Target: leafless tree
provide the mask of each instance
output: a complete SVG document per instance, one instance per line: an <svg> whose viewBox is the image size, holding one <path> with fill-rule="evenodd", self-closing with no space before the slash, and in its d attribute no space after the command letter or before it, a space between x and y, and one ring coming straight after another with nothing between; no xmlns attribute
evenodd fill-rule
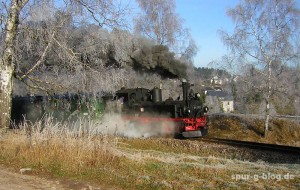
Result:
<svg viewBox="0 0 300 190"><path fill-rule="evenodd" d="M172 45L176 43L176 39L183 31L182 25L182 21L178 14L175 13L175 9L176 5L174 0L159 0L153 1L141 0L137 0L138 3L143 12L142 14L136 21L135 27L137 31L141 33L147 37L153 40L159 45Z"/></svg>
<svg viewBox="0 0 300 190"><path fill-rule="evenodd" d="M68 26L74 27L76 24L95 23L102 28L107 27L119 27L125 25L125 16L126 12L124 7L120 7L120 2L109 0L71 0L58 2L53 0L40 1L20 0L13 0L9 1L2 1L1 8L1 47L0 74L0 127L8 127L10 118L13 82L12 78L14 76L28 85L32 87L43 89L43 85L54 86L46 77L44 81L37 77L37 71L41 71L49 52L57 54L56 60L60 60L59 65L66 65L81 63L78 54L68 42L68 36L72 30L67 30ZM25 59L33 59L35 62L27 67L18 61ZM22 45L20 42L21 37L24 38ZM38 49L38 52L30 51L33 49ZM29 42L29 38L37 40ZM59 3L59 7L57 8L55 3ZM56 69L58 73L61 69ZM16 51L22 52L17 54Z"/></svg>
<svg viewBox="0 0 300 190"><path fill-rule="evenodd" d="M278 76L282 74L282 69L297 59L299 60L297 53L297 46L292 38L299 34L299 11L294 0L242 0L237 6L228 10L228 15L235 23L235 28L233 34L222 31L221 32L224 42L231 49L235 62L231 62L239 65L239 68L244 68L245 65L250 65L255 69L257 77L260 77L256 84L251 82L251 87L261 92L265 101L265 137L269 129L270 109L270 104L272 96L280 90L278 83Z"/></svg>

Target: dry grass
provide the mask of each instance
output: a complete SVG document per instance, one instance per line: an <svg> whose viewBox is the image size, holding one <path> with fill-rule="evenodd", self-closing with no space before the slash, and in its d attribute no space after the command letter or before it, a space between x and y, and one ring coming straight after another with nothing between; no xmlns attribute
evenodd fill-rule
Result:
<svg viewBox="0 0 300 190"><path fill-rule="evenodd" d="M194 141L186 141L170 139L152 138L143 139L137 138L124 138L95 133L93 123L87 123L90 131L83 127L71 128L68 124L60 123L54 123L51 119L47 119L42 122L37 123L32 126L25 125L19 130L3 131L0 138L0 163L17 169L24 168L32 168L33 174L72 179L86 182L95 186L99 184L102 188L127 189L243 189L298 189L300 169L298 164L270 164L262 161L258 162L250 162L250 155L241 157L241 153L238 149L221 145L215 145ZM292 174L296 179L275 179L236 179L243 174L250 176L269 174L276 175Z"/></svg>
<svg viewBox="0 0 300 190"><path fill-rule="evenodd" d="M225 138L230 139L242 140L268 143L289 145L292 146L300 146L300 123L298 122L286 119L272 119L270 122L270 129L269 133L267 137L263 137L264 127L264 120L260 119L242 118L221 116L217 116L210 119L209 128L210 126L209 133L209 137Z"/></svg>

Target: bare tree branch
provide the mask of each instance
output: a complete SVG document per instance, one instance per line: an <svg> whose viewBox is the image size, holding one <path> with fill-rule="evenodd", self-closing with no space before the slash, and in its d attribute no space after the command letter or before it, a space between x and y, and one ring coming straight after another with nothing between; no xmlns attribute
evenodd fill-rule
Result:
<svg viewBox="0 0 300 190"><path fill-rule="evenodd" d="M21 77L17 77L21 80L22 80L35 70L35 69L43 63L47 54L48 50L52 43L55 33L55 31L51 36L49 41L43 52L41 57L40 58L32 68L30 69L24 74Z"/></svg>

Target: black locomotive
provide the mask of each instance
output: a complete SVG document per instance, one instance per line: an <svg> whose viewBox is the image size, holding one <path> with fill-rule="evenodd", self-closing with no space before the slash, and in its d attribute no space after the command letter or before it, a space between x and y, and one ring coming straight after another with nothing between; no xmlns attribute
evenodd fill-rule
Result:
<svg viewBox="0 0 300 190"><path fill-rule="evenodd" d="M153 127L158 123L162 124L163 128L162 130L170 130L170 126L166 123L172 123L172 130L176 136L182 136L186 138L205 136L208 130L207 121L207 117L208 107L204 106L199 93L194 93L190 87L194 85L184 80L182 80L182 98L178 97L175 101L171 98L162 101L162 89L156 87L151 90L144 88L135 88L127 89L123 88L117 91L115 99L118 105L118 109L122 114L123 117L135 123L138 128L138 124L150 123L154 124Z"/></svg>

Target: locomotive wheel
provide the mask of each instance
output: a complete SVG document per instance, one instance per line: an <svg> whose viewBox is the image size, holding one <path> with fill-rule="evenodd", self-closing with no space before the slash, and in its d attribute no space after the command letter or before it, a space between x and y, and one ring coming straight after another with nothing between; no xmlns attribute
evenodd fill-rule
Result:
<svg viewBox="0 0 300 190"><path fill-rule="evenodd" d="M207 136L208 132L208 127L206 126L200 130L201 132L202 137L203 137ZM195 121L197 117L202 117L204 115L202 111L203 110L197 109L196 112L195 117Z"/></svg>
<svg viewBox="0 0 300 190"><path fill-rule="evenodd" d="M208 133L208 127L206 125L202 130L201 128L202 137L206 137Z"/></svg>

